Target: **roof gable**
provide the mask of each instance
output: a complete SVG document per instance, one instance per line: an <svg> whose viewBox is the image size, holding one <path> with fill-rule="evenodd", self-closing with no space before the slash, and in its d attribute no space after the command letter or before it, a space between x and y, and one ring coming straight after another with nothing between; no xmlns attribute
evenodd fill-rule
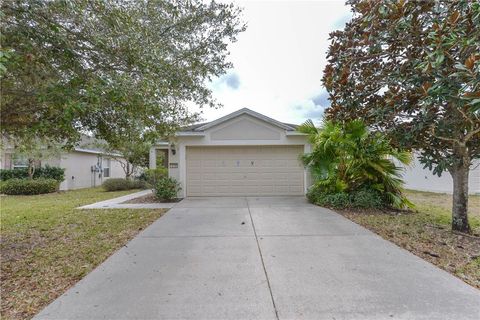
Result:
<svg viewBox="0 0 480 320"><path fill-rule="evenodd" d="M288 131L296 131L294 126L283 123L276 120L254 111L247 108L243 108L218 119L213 121L194 128L194 131L204 131L208 129L219 125L230 120L243 115L248 115L259 120Z"/></svg>
<svg viewBox="0 0 480 320"><path fill-rule="evenodd" d="M279 140L281 136L281 132L284 132L284 130L268 123L247 115L243 114L206 130L210 132L210 139L213 140Z"/></svg>

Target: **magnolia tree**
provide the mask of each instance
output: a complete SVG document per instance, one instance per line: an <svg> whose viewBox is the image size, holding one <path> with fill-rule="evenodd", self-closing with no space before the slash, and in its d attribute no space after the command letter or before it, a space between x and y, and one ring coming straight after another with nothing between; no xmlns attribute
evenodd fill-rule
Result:
<svg viewBox="0 0 480 320"><path fill-rule="evenodd" d="M480 2L467 0L449 1L375 1L350 0L346 2L352 7L353 17L343 30L331 33L331 42L328 52L328 63L324 72L323 83L330 94L331 106L327 112L328 119L345 120L360 118L375 129L383 131L400 147L417 150L422 163L436 174L440 175L447 170L453 178L453 196L452 229L464 232L470 232L467 213L468 201L468 176L473 160L480 157Z"/></svg>
<svg viewBox="0 0 480 320"><path fill-rule="evenodd" d="M202 106L218 106L207 85L209 80L224 73L231 65L227 60L227 46L246 28L239 18L240 11L235 5L199 0L182 1L166 0L137 1L98 0L6 0L1 2L1 43L0 56L1 96L1 133L17 136L34 136L47 137L72 145L79 140L82 130L109 142L126 133L133 124L144 127L144 136L152 140L173 131L178 126L192 121L197 116L187 109L187 102Z"/></svg>

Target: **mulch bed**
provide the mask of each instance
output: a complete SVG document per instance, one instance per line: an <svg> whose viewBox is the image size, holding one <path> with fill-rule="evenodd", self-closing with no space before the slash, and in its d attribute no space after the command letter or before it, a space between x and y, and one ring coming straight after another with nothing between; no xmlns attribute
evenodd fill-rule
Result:
<svg viewBox="0 0 480 320"><path fill-rule="evenodd" d="M125 204L135 204L154 203L169 203L178 202L182 200L182 198L177 198L170 200L161 200L157 198L154 194L149 194L144 196L133 199L123 202Z"/></svg>

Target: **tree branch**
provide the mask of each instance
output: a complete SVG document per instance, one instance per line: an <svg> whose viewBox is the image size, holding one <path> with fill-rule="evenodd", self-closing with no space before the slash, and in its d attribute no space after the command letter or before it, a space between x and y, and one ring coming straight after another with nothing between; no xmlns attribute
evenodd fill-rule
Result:
<svg viewBox="0 0 480 320"><path fill-rule="evenodd" d="M472 119L469 117L467 115L462 109L463 108L456 108L457 112L458 110L464 118L472 124L474 125L475 124L473 120L474 119Z"/></svg>
<svg viewBox="0 0 480 320"><path fill-rule="evenodd" d="M457 139L447 137L439 136L435 134L435 128L433 125L431 128L431 134L436 138L440 140L445 141L453 142L458 144L462 144L462 141Z"/></svg>
<svg viewBox="0 0 480 320"><path fill-rule="evenodd" d="M470 140L473 136L479 133L480 133L480 127L476 129L472 131L471 131L465 136L464 141L466 142Z"/></svg>

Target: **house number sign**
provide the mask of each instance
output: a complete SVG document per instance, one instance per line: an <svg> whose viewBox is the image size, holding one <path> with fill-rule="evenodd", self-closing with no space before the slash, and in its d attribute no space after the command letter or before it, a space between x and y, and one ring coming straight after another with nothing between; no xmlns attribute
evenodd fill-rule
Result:
<svg viewBox="0 0 480 320"><path fill-rule="evenodd" d="M178 163L170 163L169 166L171 168L178 168Z"/></svg>

